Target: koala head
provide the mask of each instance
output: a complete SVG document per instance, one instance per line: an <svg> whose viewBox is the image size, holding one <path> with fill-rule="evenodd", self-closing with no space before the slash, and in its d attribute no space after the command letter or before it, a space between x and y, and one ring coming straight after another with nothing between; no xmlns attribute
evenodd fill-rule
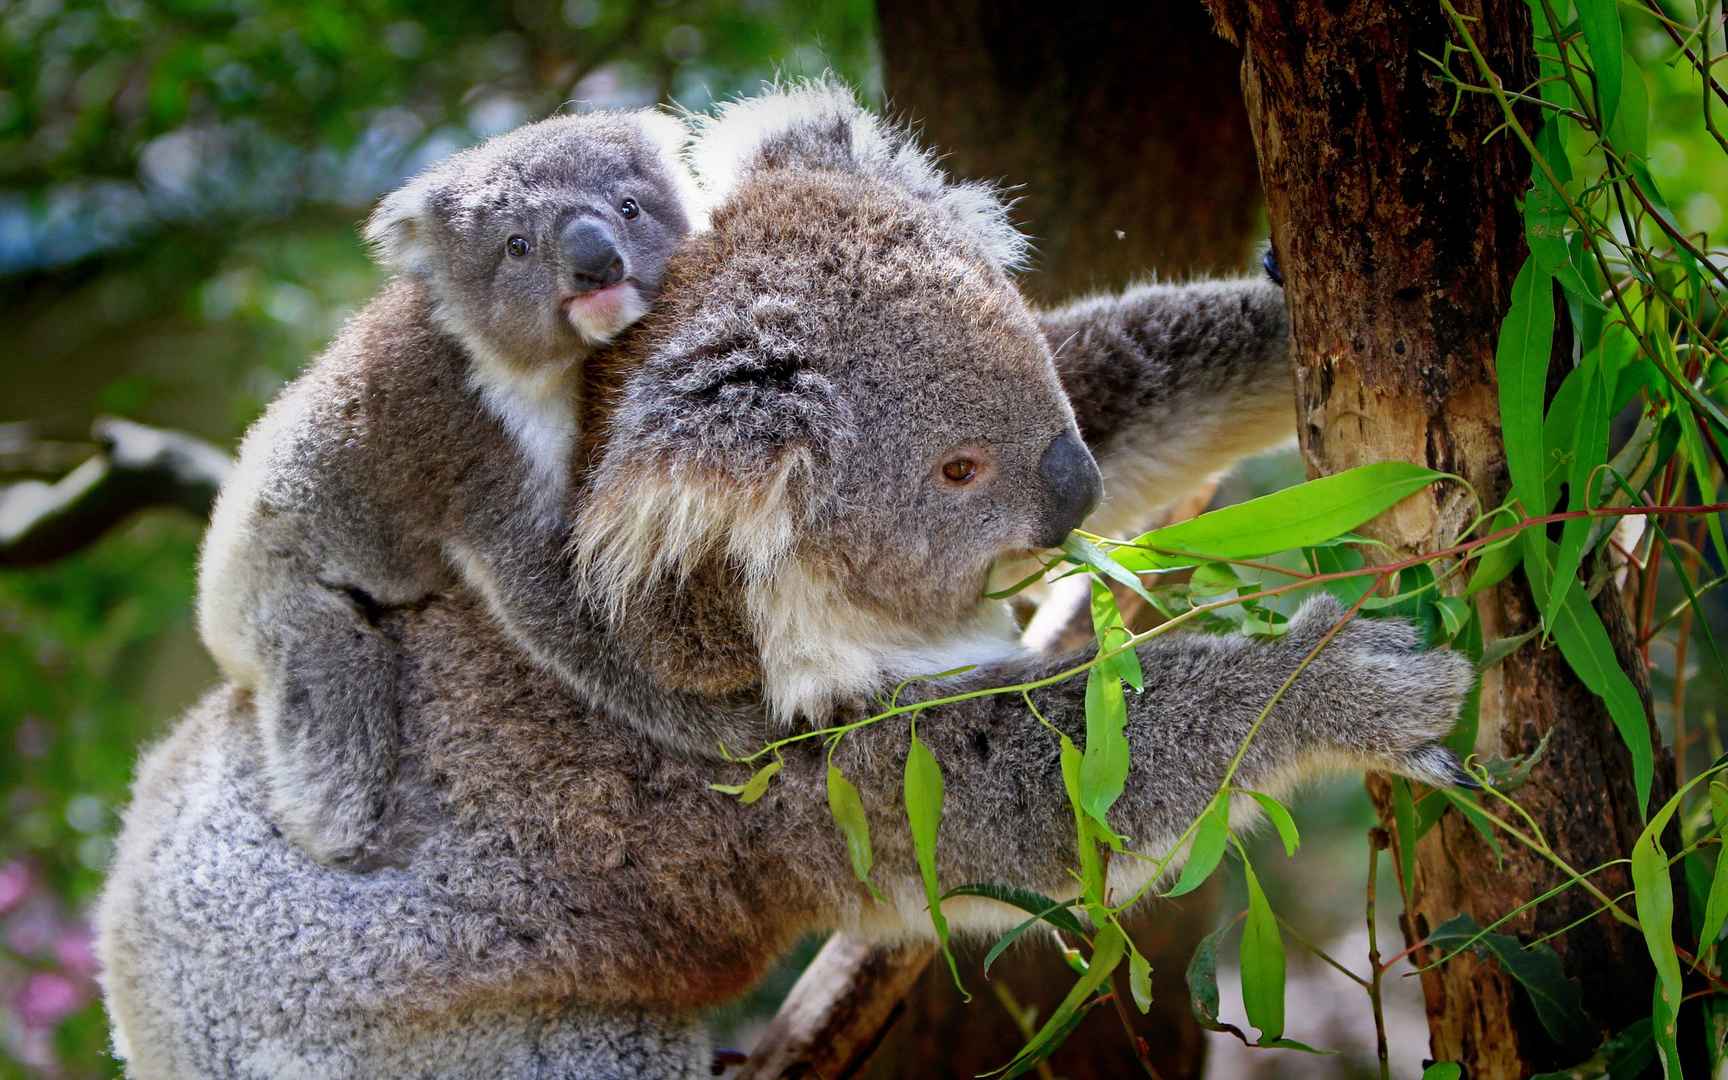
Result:
<svg viewBox="0 0 1728 1080"><path fill-rule="evenodd" d="M680 157L689 132L676 118L651 111L566 115L527 125L442 161L382 200L364 230L382 265L425 281L439 303L440 320L483 360L515 370L563 367L639 319L660 289L669 256L700 219L700 198Z"/></svg>
<svg viewBox="0 0 1728 1080"><path fill-rule="evenodd" d="M643 340L644 362L622 389L577 536L578 558L616 610L658 577L679 578L706 560L723 560L735 573L758 649L765 692L781 716L820 714L843 697L903 677L998 659L1017 646L1005 606L982 597L988 570L999 557L1057 545L1099 500L1101 482L1036 323L1009 276L1025 248L989 189L948 181L907 135L864 112L842 88L818 84L758 97L724 109L700 134L693 156L716 204L710 226L673 259L666 296Z"/></svg>

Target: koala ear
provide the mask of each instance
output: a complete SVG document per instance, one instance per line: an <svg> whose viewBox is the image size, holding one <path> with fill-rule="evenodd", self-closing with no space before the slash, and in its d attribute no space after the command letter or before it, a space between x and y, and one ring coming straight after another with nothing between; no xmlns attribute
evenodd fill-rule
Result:
<svg viewBox="0 0 1728 1080"><path fill-rule="evenodd" d="M574 535L575 556L597 594L607 597L614 613L660 576L686 577L707 556L721 552L752 581L764 580L778 569L813 512L813 479L850 441L851 422L830 379L802 361L798 343L821 339L799 328L800 311L790 299L769 294L675 320L648 363L629 380L608 422L605 448Z"/></svg>
<svg viewBox="0 0 1728 1080"><path fill-rule="evenodd" d="M433 254L431 238L429 234L431 202L437 181L435 173L421 175L384 197L368 219L363 230L363 236L377 262L386 268L401 274L419 274L430 264Z"/></svg>
<svg viewBox="0 0 1728 1080"><path fill-rule="evenodd" d="M874 115L859 104L851 90L832 78L768 88L761 94L721 105L713 116L697 118L697 135L689 156L714 205L718 205L756 173L780 169L820 169L869 177L901 187L916 199L928 203L952 223L982 259L1004 273L1024 268L1030 242L1009 220L1008 205L990 184L951 181L906 129Z"/></svg>

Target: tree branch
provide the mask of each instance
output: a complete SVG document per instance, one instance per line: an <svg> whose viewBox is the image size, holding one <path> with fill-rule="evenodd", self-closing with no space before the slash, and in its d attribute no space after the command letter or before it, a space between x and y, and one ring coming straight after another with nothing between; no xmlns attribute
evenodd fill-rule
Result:
<svg viewBox="0 0 1728 1080"><path fill-rule="evenodd" d="M98 418L92 433L101 450L56 482L23 481L0 489L0 569L45 565L88 547L137 511L157 507L176 507L202 519L208 515L217 490L233 468L232 460L218 448L187 434L150 427L117 418Z"/></svg>

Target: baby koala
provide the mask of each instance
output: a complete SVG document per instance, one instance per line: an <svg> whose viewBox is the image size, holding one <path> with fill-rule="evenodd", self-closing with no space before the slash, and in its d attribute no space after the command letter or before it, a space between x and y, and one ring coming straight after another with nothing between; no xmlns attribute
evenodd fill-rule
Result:
<svg viewBox="0 0 1728 1080"><path fill-rule="evenodd" d="M509 588L562 580L572 456L579 451L585 360L644 314L657 293L671 253L702 219L699 196L681 157L688 130L670 115L643 111L562 116L526 126L438 164L383 200L364 230L380 261L397 275L342 331L326 352L274 402L243 440L238 470L219 498L200 562L200 634L227 678L255 695L270 809L277 826L319 861L359 868L389 861L398 752L396 673L401 660L386 614L462 584L475 588L531 657L536 623L512 618Z"/></svg>

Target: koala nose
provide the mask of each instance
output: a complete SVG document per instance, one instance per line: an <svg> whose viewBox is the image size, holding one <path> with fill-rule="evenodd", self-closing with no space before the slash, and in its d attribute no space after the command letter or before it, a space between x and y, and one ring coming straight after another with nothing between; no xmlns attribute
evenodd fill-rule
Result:
<svg viewBox="0 0 1728 1080"><path fill-rule="evenodd" d="M561 233L560 240L565 267L576 289L583 292L593 291L618 283L624 276L623 259L612 231L602 222L592 218L578 217L566 224Z"/></svg>
<svg viewBox="0 0 1728 1080"><path fill-rule="evenodd" d="M1098 504L1102 493L1102 478L1096 463L1075 432L1071 429L1054 438L1039 461L1039 473L1048 486L1049 502L1036 545L1043 547L1058 547Z"/></svg>

